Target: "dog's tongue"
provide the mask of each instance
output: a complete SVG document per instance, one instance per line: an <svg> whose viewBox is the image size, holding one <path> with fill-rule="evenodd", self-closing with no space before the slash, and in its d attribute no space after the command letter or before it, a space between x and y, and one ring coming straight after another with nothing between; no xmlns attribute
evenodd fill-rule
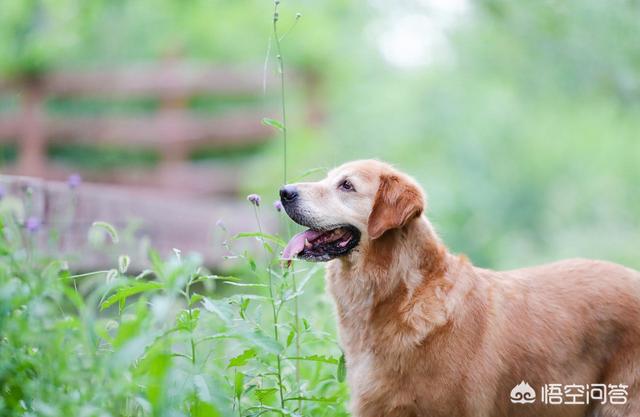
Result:
<svg viewBox="0 0 640 417"><path fill-rule="evenodd" d="M294 258L301 252L302 252L305 246L305 242L313 240L322 234L322 232L314 231L309 229L303 232L297 234L291 238L287 245L284 249L282 256L282 260L290 260Z"/></svg>

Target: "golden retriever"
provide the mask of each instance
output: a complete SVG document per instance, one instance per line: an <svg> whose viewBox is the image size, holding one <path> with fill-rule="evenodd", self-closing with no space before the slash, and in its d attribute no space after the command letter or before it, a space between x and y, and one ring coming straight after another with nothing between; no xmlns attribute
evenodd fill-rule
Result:
<svg viewBox="0 0 640 417"><path fill-rule="evenodd" d="M450 417L547 416L640 417L640 273L626 267L602 261L575 259L529 268L500 272L474 267L467 258L449 253L424 215L425 197L416 181L383 162L366 160L347 163L331 171L323 181L285 185L280 191L282 204L292 220L311 229L294 236L283 253L284 259L296 257L312 261L327 261L327 285L337 307L340 337L346 357L352 412L356 417Z"/></svg>

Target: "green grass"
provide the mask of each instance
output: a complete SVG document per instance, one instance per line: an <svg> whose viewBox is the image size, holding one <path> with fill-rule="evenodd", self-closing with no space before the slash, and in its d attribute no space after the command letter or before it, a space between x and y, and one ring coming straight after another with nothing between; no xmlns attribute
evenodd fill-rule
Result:
<svg viewBox="0 0 640 417"><path fill-rule="evenodd" d="M295 264L295 286L293 269L283 269L276 255L284 242L278 237L256 233L226 238L230 252L229 265L237 272L232 276L214 275L200 264L198 258L177 253L162 259L154 250L149 252L150 269L138 275L128 271L128 256L121 255L110 270L74 276L64 258L48 258L34 249L44 230L29 232L15 216L15 204L0 204L0 388L0 415L222 416L295 415L334 416L346 415L345 405L344 363L332 329L330 307L319 295L319 269ZM248 253L232 254L234 244L239 238L255 241L263 248L265 256L255 258ZM109 234L116 250L120 242L117 232L107 225L99 224L93 227ZM304 309L297 311L293 308L300 298Z"/></svg>

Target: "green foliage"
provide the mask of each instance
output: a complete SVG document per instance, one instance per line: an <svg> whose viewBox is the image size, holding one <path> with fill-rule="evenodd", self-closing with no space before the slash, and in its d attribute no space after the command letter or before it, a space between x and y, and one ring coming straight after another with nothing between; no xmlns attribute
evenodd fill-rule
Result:
<svg viewBox="0 0 640 417"><path fill-rule="evenodd" d="M133 1L109 0L26 0L22 1L5 1L0 4L0 75L14 77L39 74L51 68L82 65L97 66L165 58L175 53L199 60L213 58L230 62L250 61L259 64L264 54L271 25L272 2L250 0L230 2L219 0L137 0ZM282 27L286 29L294 23L296 12L302 12L313 24L291 41L288 51L292 63L307 65L324 60L337 34L324 29L332 22L334 13L344 11L345 0L326 0L328 13L312 13L317 10L317 5L301 3L281 14ZM317 42L312 51L308 46L309 39Z"/></svg>
<svg viewBox="0 0 640 417"><path fill-rule="evenodd" d="M325 329L309 326L297 328L293 306L317 270L282 270L275 255L256 260L234 254L235 261L247 263L241 276L228 277L212 275L195 258L177 253L165 260L152 250L148 255L153 269L137 276L127 275L129 260L126 255L119 256L113 270L72 276L65 261L48 259L23 244L29 233L9 212L3 211L0 235L0 383L1 390L0 415L36 415L59 416L74 415L171 416L344 415L345 386L339 376L338 359L321 355L340 350ZM237 291L226 297L200 293L208 281L231 286ZM280 248L283 240L276 236L258 233L235 238L257 240L268 239ZM96 221L93 227L105 231L115 242L119 234L112 225ZM313 310L307 310L312 322L323 323ZM293 284L294 273L303 278L296 288ZM273 309L275 316L263 314Z"/></svg>

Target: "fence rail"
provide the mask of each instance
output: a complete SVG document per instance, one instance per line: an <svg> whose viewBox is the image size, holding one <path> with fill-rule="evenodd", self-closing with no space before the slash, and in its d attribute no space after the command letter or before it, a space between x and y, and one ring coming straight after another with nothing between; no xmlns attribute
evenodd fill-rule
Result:
<svg viewBox="0 0 640 417"><path fill-rule="evenodd" d="M0 80L0 92L6 92L17 89L21 89L24 84L35 84L43 94L64 97L92 97L125 98L157 97L161 99L170 99L202 95L254 95L263 93L265 85L274 84L274 77L269 73L245 67L227 67L218 65L202 64L171 60L166 62L149 64L130 65L125 68L112 68L108 70L77 70L70 69L53 71L29 80Z"/></svg>
<svg viewBox="0 0 640 417"><path fill-rule="evenodd" d="M172 255L174 247L186 255L191 252L199 253L208 267L219 268L227 252L221 243L239 232L252 231L253 212L248 202L219 196L214 199L191 199L169 198L146 188L130 187L126 188L97 184L84 184L73 191L63 182L46 181L35 178L0 175L0 183L6 194L0 204L2 210L19 207L13 214L19 223L25 223L26 218L34 216L42 227L31 235L39 249L66 259L73 270L86 271L117 266L117 257L123 253L131 256L133 270L141 270L148 267L147 251L151 246L165 256ZM116 227L121 235L119 242L113 243L108 239L98 244L89 242L88 236L92 225L96 221L105 221ZM273 230L277 225L274 213L266 212L261 215L266 230ZM245 240L235 242L239 251L257 243ZM224 225L224 229L216 224L220 221ZM58 240L52 240L51 236L58 236ZM25 234L32 233L24 229Z"/></svg>

